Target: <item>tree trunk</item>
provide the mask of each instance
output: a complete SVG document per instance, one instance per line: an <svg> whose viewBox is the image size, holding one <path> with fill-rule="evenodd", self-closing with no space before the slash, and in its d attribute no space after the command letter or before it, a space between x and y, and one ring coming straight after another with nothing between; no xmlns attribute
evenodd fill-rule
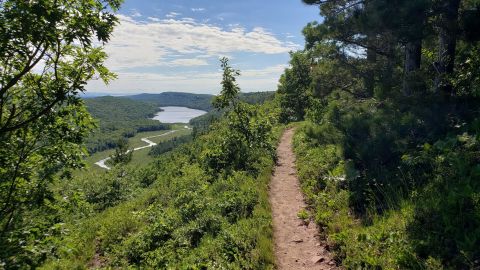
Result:
<svg viewBox="0 0 480 270"><path fill-rule="evenodd" d="M420 69L421 63L421 59L422 39L419 40L411 41L406 44L405 49L404 77L403 80L403 93L405 96L409 96L413 93L416 88L417 83L416 72Z"/></svg>
<svg viewBox="0 0 480 270"><path fill-rule="evenodd" d="M392 87L394 84L394 78L393 78L395 63L395 57L396 57L395 53L394 48L396 44L394 40L390 37L385 39L382 45L386 54L381 60L382 66L381 72L379 75L379 91L375 91L374 97L381 100L387 97L391 93Z"/></svg>
<svg viewBox="0 0 480 270"><path fill-rule="evenodd" d="M372 97L374 93L375 81L375 66L377 59L376 52L372 49L374 45L373 45L371 41L368 41L369 45L367 49L367 68L364 79L364 84L367 95L367 97Z"/></svg>
<svg viewBox="0 0 480 270"><path fill-rule="evenodd" d="M426 18L427 6L426 2L420 1L413 3L406 1L402 9L403 13L402 18L405 23L406 31L405 36L406 40L405 49L403 85L403 93L405 96L409 96L416 92L418 92L423 84L419 76L418 72L421 66L422 48L422 43L424 36L424 31Z"/></svg>
<svg viewBox="0 0 480 270"><path fill-rule="evenodd" d="M438 31L439 44L438 51L438 58L436 66L437 75L435 81L435 89L447 98L452 95L452 86L448 81L448 76L453 73L457 38L458 18L459 12L460 0L444 0L442 3Z"/></svg>

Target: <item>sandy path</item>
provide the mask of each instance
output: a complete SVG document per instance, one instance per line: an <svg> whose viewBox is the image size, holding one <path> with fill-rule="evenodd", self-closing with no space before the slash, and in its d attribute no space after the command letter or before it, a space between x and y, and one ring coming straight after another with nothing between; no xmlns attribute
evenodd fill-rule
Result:
<svg viewBox="0 0 480 270"><path fill-rule="evenodd" d="M275 251L277 269L296 269L338 269L333 261L331 256L319 239L319 231L314 222L310 222L308 226L303 223L297 216L298 212L306 207L303 196L301 192L298 179L296 175L295 158L292 147L292 138L294 133L294 129L287 129L283 135L277 150L278 162L271 180L269 195L272 208L274 233Z"/></svg>

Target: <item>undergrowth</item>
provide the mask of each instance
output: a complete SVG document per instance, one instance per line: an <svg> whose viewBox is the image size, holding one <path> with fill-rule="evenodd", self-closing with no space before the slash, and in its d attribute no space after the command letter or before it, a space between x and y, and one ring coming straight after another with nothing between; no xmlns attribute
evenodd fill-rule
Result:
<svg viewBox="0 0 480 270"><path fill-rule="evenodd" d="M433 121L431 108L414 112L404 112L386 103L377 104L373 101L352 103L331 101L321 112L310 112L309 120L299 124L294 140L299 177L308 202L315 210L315 219L326 235L337 262L348 269L477 269L480 265L480 173L479 156L480 151L478 120L471 120L460 127ZM437 112L436 119L441 119L442 114ZM430 121L419 122L422 118Z"/></svg>

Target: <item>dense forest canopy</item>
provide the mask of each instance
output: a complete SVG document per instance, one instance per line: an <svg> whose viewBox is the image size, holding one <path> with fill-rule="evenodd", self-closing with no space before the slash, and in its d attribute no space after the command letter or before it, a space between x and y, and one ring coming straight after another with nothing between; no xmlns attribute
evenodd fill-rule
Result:
<svg viewBox="0 0 480 270"><path fill-rule="evenodd" d="M102 121L129 121L154 117L155 113L159 112L160 110L159 106L151 102L145 102L127 99L128 98L118 97L106 96L95 98L85 99L84 102L89 112L93 117Z"/></svg>

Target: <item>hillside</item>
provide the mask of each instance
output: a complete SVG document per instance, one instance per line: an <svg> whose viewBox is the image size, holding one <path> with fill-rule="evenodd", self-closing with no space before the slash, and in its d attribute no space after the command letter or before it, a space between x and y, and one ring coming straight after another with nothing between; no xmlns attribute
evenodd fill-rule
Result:
<svg viewBox="0 0 480 270"><path fill-rule="evenodd" d="M165 92L157 94L141 94L128 96L124 97L126 98L138 101L150 102L160 107L165 106L180 106L207 111L209 111L213 109L211 102L214 96L206 94L197 94L174 92Z"/></svg>
<svg viewBox="0 0 480 270"><path fill-rule="evenodd" d="M275 92L270 91L267 91L263 92L251 92L245 93L241 92L238 97L243 101L250 104L262 104L273 99L275 95Z"/></svg>
<svg viewBox="0 0 480 270"><path fill-rule="evenodd" d="M175 92L164 92L157 94L142 94L126 96L124 98L152 103L160 107L165 106L179 106L188 107L194 109L209 111L213 110L212 101L215 95L203 94L198 94ZM247 93L240 93L240 99L250 104L261 104L269 100L273 99L275 92L251 92Z"/></svg>
<svg viewBox="0 0 480 270"><path fill-rule="evenodd" d="M153 117L160 109L154 104L149 102L145 102L137 100L133 100L121 97L104 96L102 97L89 98L84 100L88 110L93 117L103 122L115 122L128 121L149 118Z"/></svg>
<svg viewBox="0 0 480 270"><path fill-rule="evenodd" d="M87 147L90 153L109 149L115 147L117 140L121 137L133 137L137 132L169 129L167 124L161 124L155 120L150 120L156 112L160 111L159 107L164 106L179 106L209 111L209 113L191 121L195 126L204 129L213 121L221 116L222 114L213 109L211 102L214 96L208 95L174 92L167 92L158 94L143 94L128 96L117 97L109 96L86 98L84 100L88 110L95 119L98 120L99 128L88 138ZM240 99L250 104L260 104L272 99L275 92L257 92L253 93L242 93L239 95Z"/></svg>

